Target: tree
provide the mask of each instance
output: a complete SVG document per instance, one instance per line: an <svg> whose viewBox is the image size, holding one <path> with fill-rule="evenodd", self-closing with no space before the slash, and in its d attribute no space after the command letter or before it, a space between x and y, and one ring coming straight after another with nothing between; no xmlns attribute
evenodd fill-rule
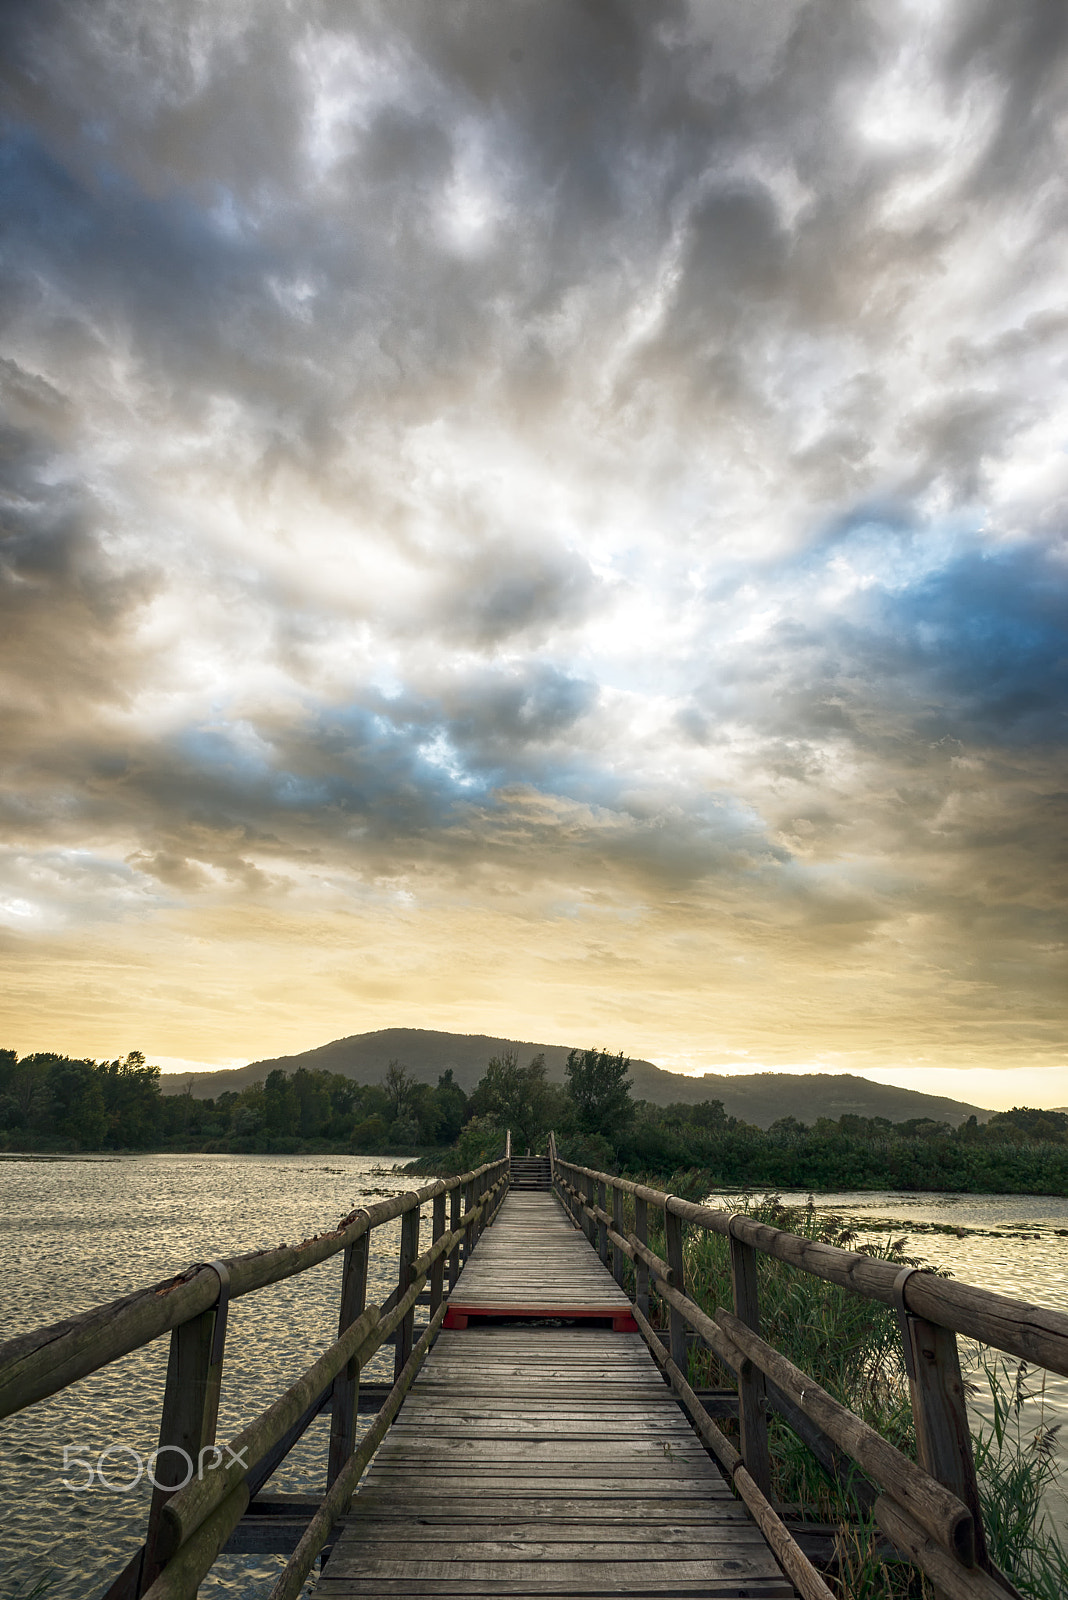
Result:
<svg viewBox="0 0 1068 1600"><path fill-rule="evenodd" d="M411 1109L418 1085L417 1080L404 1069L396 1059L391 1059L382 1083L389 1102L391 1121L405 1120Z"/></svg>
<svg viewBox="0 0 1068 1600"><path fill-rule="evenodd" d="M470 1105L476 1115L489 1119L502 1129L511 1129L514 1149L536 1148L548 1129L549 1087L546 1081L546 1068L543 1054L536 1055L526 1068L520 1067L516 1050L506 1050L501 1056L492 1058L483 1077L472 1095Z"/></svg>
<svg viewBox="0 0 1068 1600"><path fill-rule="evenodd" d="M102 1142L108 1127L101 1081L94 1063L88 1060L71 1060L64 1058L51 1064L48 1076L48 1084L52 1099L53 1131L85 1148L98 1148Z"/></svg>
<svg viewBox="0 0 1068 1600"><path fill-rule="evenodd" d="M437 1135L440 1143L452 1145L459 1136L462 1129L469 1099L459 1085L455 1083L453 1069L448 1067L439 1077L437 1088L432 1092L439 1116Z"/></svg>
<svg viewBox="0 0 1068 1600"><path fill-rule="evenodd" d="M291 1083L299 1105L299 1134L305 1138L323 1136L330 1121L332 1109L328 1086L329 1075L320 1071L311 1071L301 1066L293 1075Z"/></svg>
<svg viewBox="0 0 1068 1600"><path fill-rule="evenodd" d="M107 1141L108 1145L147 1148L158 1139L161 1120L160 1107L161 1095L159 1066L147 1064L141 1051L130 1051L124 1059L98 1063L96 1068L102 1091L108 1126Z"/></svg>
<svg viewBox="0 0 1068 1600"><path fill-rule="evenodd" d="M635 1111L629 1075L630 1060L620 1052L614 1056L604 1050L570 1051L565 1069L568 1089L574 1108L579 1130L586 1135L599 1134L613 1142L631 1123Z"/></svg>
<svg viewBox="0 0 1068 1600"><path fill-rule="evenodd" d="M300 1114L300 1102L284 1070L276 1067L268 1074L264 1084L264 1120L268 1134L274 1137L282 1137L293 1134L296 1130Z"/></svg>

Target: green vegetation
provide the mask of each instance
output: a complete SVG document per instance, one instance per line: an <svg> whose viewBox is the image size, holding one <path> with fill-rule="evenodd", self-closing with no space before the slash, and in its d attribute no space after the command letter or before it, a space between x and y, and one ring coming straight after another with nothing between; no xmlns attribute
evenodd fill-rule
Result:
<svg viewBox="0 0 1068 1600"><path fill-rule="evenodd" d="M720 1099L660 1106L633 1099L626 1056L591 1048L569 1053L563 1085L549 1082L542 1054L522 1066L514 1049L492 1057L475 1089L467 1095L446 1069L435 1086L419 1081L399 1061L391 1061L380 1084L362 1085L339 1073L300 1067L290 1075L277 1067L261 1082L208 1099L162 1093L159 1070L136 1051L114 1061L74 1060L48 1051L19 1058L14 1051L0 1050L0 1151L191 1150L267 1153L311 1151L386 1154L422 1152L423 1171L461 1170L499 1153L508 1128L516 1151L543 1149L550 1127L567 1158L603 1170L665 1175L691 1167L706 1175L708 1189L920 1189L960 1192L1068 1194L1068 1114L1024 1108L995 1115L982 1125L973 1117L958 1128L920 1118L895 1124L882 1117L817 1118L810 1126L786 1116L765 1130L727 1115Z"/></svg>
<svg viewBox="0 0 1068 1600"><path fill-rule="evenodd" d="M978 1368L989 1394L993 1421L981 1427L974 1440L984 1522L993 1559L1002 1569L1012 1574L1019 1588L1040 1600L1062 1600L1068 1593L1068 1547L1052 1529L1043 1499L1059 1476L1053 1453L1054 1437L1061 1424L1045 1423L1042 1373L1038 1375L1038 1389L1032 1387L1032 1376L1022 1362L1013 1368L995 1351L982 1354ZM1035 1406L1039 1411L1037 1426L1033 1426Z"/></svg>
<svg viewBox="0 0 1068 1600"><path fill-rule="evenodd" d="M436 1087L418 1083L397 1063L391 1063L381 1085L361 1086L339 1074L301 1069L290 1075L279 1069L269 1073L265 1081L212 1099L196 1099L191 1093L163 1095L158 1066L148 1065L140 1051L109 1063L70 1059L53 1053L39 1053L20 1058L11 1050L0 1051L0 1151L57 1152L124 1150L178 1150L247 1153L339 1152L408 1153L415 1149L454 1144L469 1117L469 1097L454 1083L451 1071L442 1072Z"/></svg>
<svg viewBox="0 0 1068 1600"><path fill-rule="evenodd" d="M894 1313L885 1306L761 1255L758 1264L762 1333L773 1345L903 1452L915 1458L915 1439L902 1347ZM1030 1412L1041 1400L1028 1383L1027 1369L985 1352L977 1372L993 1403L993 1424L980 1424L973 1439L986 1527L993 1559L1032 1600L1054 1600L1068 1593L1068 1552L1050 1527L1042 1498L1056 1478L1051 1427L1030 1425ZM775 1497L783 1504L804 1506L808 1519L838 1527L836 1583L848 1600L917 1600L926 1592L916 1571L892 1558L866 1513L862 1487L844 1487L830 1478L792 1431L773 1417L770 1440ZM790 1232L904 1265L920 1264L904 1252L904 1238L862 1244L840 1219L821 1214L813 1207L785 1207L776 1195L754 1201L742 1196L734 1207ZM732 1304L728 1247L725 1238L691 1229L685 1239L687 1290L708 1313ZM694 1386L734 1386L734 1376L701 1347L691 1351L689 1377ZM700 1189L704 1174L672 1174L672 1192ZM652 1227L649 1242L662 1255L666 1244ZM625 1226L634 1226L628 1208Z"/></svg>
<svg viewBox="0 0 1068 1600"><path fill-rule="evenodd" d="M714 1174L714 1187L758 1189L922 1189L935 1191L1068 1194L1068 1114L1022 1108L994 1115L983 1125L973 1117L956 1129L921 1118L894 1124L883 1118L842 1117L835 1121L820 1117L809 1127L790 1116L763 1130L726 1116L721 1102L713 1100L695 1105L638 1106L630 1131L616 1142L614 1169L629 1172L643 1170L665 1173L681 1167L702 1167Z"/></svg>

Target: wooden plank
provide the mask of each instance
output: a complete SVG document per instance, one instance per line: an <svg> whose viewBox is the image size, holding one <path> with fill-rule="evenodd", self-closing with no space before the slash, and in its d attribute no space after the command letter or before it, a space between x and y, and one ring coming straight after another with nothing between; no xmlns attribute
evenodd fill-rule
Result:
<svg viewBox="0 0 1068 1600"><path fill-rule="evenodd" d="M533 1526L524 1520L513 1524L492 1524L492 1536L487 1535L486 1526L466 1521L433 1527L410 1516L397 1519L381 1537L378 1530L365 1526L359 1517L355 1518L346 1549L370 1542L413 1544L463 1545L466 1550L491 1546L514 1553L517 1546L568 1546L569 1550L592 1557L589 1547L605 1544L605 1525L572 1524L543 1522ZM650 1537L656 1546L693 1548L698 1544L712 1550L731 1551L744 1543L758 1549L763 1545L759 1530L749 1525L740 1530L724 1525L707 1533L685 1523L659 1523ZM652 1545L643 1542L643 1547L652 1558Z"/></svg>
<svg viewBox="0 0 1068 1600"><path fill-rule="evenodd" d="M706 1494L678 1495L667 1488L643 1488L626 1495L590 1492L582 1496L562 1491L554 1496L542 1487L522 1494L514 1484L495 1494L479 1488L477 1504L468 1498L460 1514L467 1524L506 1528L514 1524L592 1527L613 1517L624 1523L653 1515L659 1524L738 1524L739 1537L761 1536L747 1517L744 1506L730 1495L712 1503ZM379 1484L373 1489L361 1490L356 1503L358 1516L353 1528L387 1527L393 1521L406 1521L414 1517L427 1526L457 1524L456 1489L449 1493L443 1488L414 1489L399 1502L388 1485Z"/></svg>
<svg viewBox="0 0 1068 1600"><path fill-rule="evenodd" d="M493 1556L484 1544L471 1547L458 1546L442 1572L440 1559L369 1553L366 1548L352 1549L343 1537L343 1548L334 1552L329 1565L336 1569L338 1582L348 1577L395 1579L405 1577L432 1583L439 1578L530 1583L529 1565L537 1560L540 1580L556 1583L588 1572L588 1564L596 1563L596 1581L624 1580L628 1590L643 1580L663 1581L665 1565L671 1564L673 1579L700 1579L766 1577L760 1562L746 1555L725 1556L689 1552L681 1559L675 1550L635 1542L632 1554L616 1541L554 1556L551 1546L539 1555L534 1546L517 1560L514 1548Z"/></svg>
<svg viewBox="0 0 1068 1600"><path fill-rule="evenodd" d="M488 1326L443 1331L365 1477L319 1580L323 1600L355 1600L359 1596L512 1597L676 1596L721 1600L787 1600L795 1595L757 1529L693 1431L637 1334L541 1323ZM609 1305L628 1300L552 1196L536 1191L511 1192L461 1273L450 1302L531 1304L532 1290L549 1306L595 1292Z"/></svg>

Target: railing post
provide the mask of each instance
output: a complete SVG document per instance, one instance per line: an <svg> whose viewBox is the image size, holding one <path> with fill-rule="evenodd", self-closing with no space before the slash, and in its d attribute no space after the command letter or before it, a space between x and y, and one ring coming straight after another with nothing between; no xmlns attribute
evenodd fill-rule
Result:
<svg viewBox="0 0 1068 1600"><path fill-rule="evenodd" d="M451 1233L456 1232L460 1226L462 1201L462 1187L457 1183L449 1192L449 1224ZM460 1254L461 1244L458 1240L449 1256L447 1278L450 1294L460 1273Z"/></svg>
<svg viewBox="0 0 1068 1600"><path fill-rule="evenodd" d="M636 1284L636 1303L639 1309L648 1320L650 1312L650 1303L649 1286L650 1276L648 1266L639 1259L635 1262ZM646 1200L635 1197L635 1233L642 1244L648 1245L648 1208Z"/></svg>
<svg viewBox="0 0 1068 1600"><path fill-rule="evenodd" d="M484 1173L480 1173L475 1183L474 1201L476 1209L480 1206L484 1196L486 1187L486 1178ZM480 1213L474 1224L472 1242L472 1248L476 1247L483 1231L483 1217Z"/></svg>
<svg viewBox="0 0 1068 1600"><path fill-rule="evenodd" d="M399 1256L398 1299L406 1294L413 1280L412 1264L419 1255L419 1245L421 1209L417 1202L407 1211L402 1214ZM399 1376L412 1352L413 1345L414 1311L412 1306L396 1330L395 1363L395 1381ZM412 1191L411 1198L416 1199Z"/></svg>
<svg viewBox="0 0 1068 1600"><path fill-rule="evenodd" d="M440 1255L431 1268L430 1291L430 1316L432 1317L440 1305L443 1298L445 1266L445 1259ZM446 1220L446 1193L444 1187L433 1199L432 1243L437 1244L447 1231Z"/></svg>
<svg viewBox="0 0 1068 1600"><path fill-rule="evenodd" d="M614 1231L622 1237L624 1232L623 1209L623 1195L621 1190L613 1185L613 1201L612 1210ZM613 1247L613 1269L615 1281L622 1288L624 1280L624 1266L626 1258L618 1245Z"/></svg>
<svg viewBox="0 0 1068 1600"><path fill-rule="evenodd" d="M464 1265L469 1260L473 1247L473 1235L474 1223L470 1215L474 1208L475 1180L472 1178L467 1180L463 1186L463 1201L464 1235L462 1243L462 1257Z"/></svg>
<svg viewBox="0 0 1068 1600"><path fill-rule="evenodd" d="M918 1463L962 1501L971 1512L974 1525L976 1564L990 1571L990 1560L986 1545L956 1333L909 1313L904 1303L904 1289L912 1270L907 1268L898 1277L895 1288L916 1432Z"/></svg>
<svg viewBox="0 0 1068 1600"><path fill-rule="evenodd" d="M608 1248L608 1231L606 1222L598 1220L597 1228L598 1236L598 1250L602 1264L607 1266ZM607 1198L606 1185L602 1180L596 1184L597 1204L602 1212L607 1210Z"/></svg>
<svg viewBox="0 0 1068 1600"><path fill-rule="evenodd" d="M355 1449L356 1423L360 1372L356 1360L351 1360L334 1380L333 1389L327 1487L332 1484ZM338 1328L339 1337L365 1310L370 1240L370 1228L344 1250L341 1297Z"/></svg>
<svg viewBox="0 0 1068 1600"><path fill-rule="evenodd" d="M580 1181L585 1207L592 1208L596 1203L596 1188L595 1181L590 1177L584 1176ZM584 1211L581 1219L591 1247L596 1248L597 1242L597 1224L595 1219L587 1216Z"/></svg>
<svg viewBox="0 0 1068 1600"><path fill-rule="evenodd" d="M741 1452L746 1468L765 1496L771 1498L770 1458L769 1454L766 1387L764 1374L753 1364L746 1362L738 1377L739 1417ZM756 1333L760 1333L759 1306L755 1248L734 1237L733 1219L728 1223L732 1288L735 1315Z"/></svg>
<svg viewBox="0 0 1068 1600"><path fill-rule="evenodd" d="M675 1287L680 1293L685 1294L685 1265L683 1247L682 1221L665 1202L665 1221L666 1258L675 1278ZM687 1375L688 1367L686 1328L685 1319L677 1310L669 1307L670 1349L672 1358L683 1374ZM667 1195L666 1202L673 1198Z"/></svg>
<svg viewBox="0 0 1068 1600"><path fill-rule="evenodd" d="M220 1299L215 1306L172 1330L158 1448L154 1470L159 1486L154 1487L139 1582L134 1592L142 1595L158 1576L161 1566L156 1553L163 1505L201 1466L200 1452L215 1443L228 1302L229 1274L220 1266Z"/></svg>

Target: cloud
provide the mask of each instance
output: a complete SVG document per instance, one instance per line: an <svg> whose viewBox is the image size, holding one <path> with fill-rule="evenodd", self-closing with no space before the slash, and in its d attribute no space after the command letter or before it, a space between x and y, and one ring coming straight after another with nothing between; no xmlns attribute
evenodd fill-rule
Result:
<svg viewBox="0 0 1068 1600"><path fill-rule="evenodd" d="M655 993L642 1022L689 1056L712 1025L716 992L737 1012L715 1050L748 1049L754 985L803 997L804 1051L818 1052L873 985L883 994L868 1050L935 1029L944 1058L977 1050L967 1012L999 1017L1020 1050L1048 1047L1063 870L1054 844L1063 795L1066 452L1065 180L1055 123L1068 46L1056 6L789 3L418 5L175 5L137 17L119 0L81 10L51 2L6 10L0 40L7 108L0 202L5 219L0 668L4 676L3 821L10 948L67 952L99 922L118 957L127 924L164 968L187 938L239 942L242 916L270 948L381 914L441 955L439 996L471 992L471 1025L485 1025L472 971L495 961L513 915L528 962L549 965L560 1028L611 970L643 971ZM760 1049L796 1023L761 1010ZM680 1003L669 954L678 938L689 993ZM168 1023L167 1054L204 1055ZM422 1007L419 975L389 987ZM448 978L448 908L459 965ZM224 1056L261 1048L226 1035ZM230 1000L213 988L221 1038Z"/></svg>

